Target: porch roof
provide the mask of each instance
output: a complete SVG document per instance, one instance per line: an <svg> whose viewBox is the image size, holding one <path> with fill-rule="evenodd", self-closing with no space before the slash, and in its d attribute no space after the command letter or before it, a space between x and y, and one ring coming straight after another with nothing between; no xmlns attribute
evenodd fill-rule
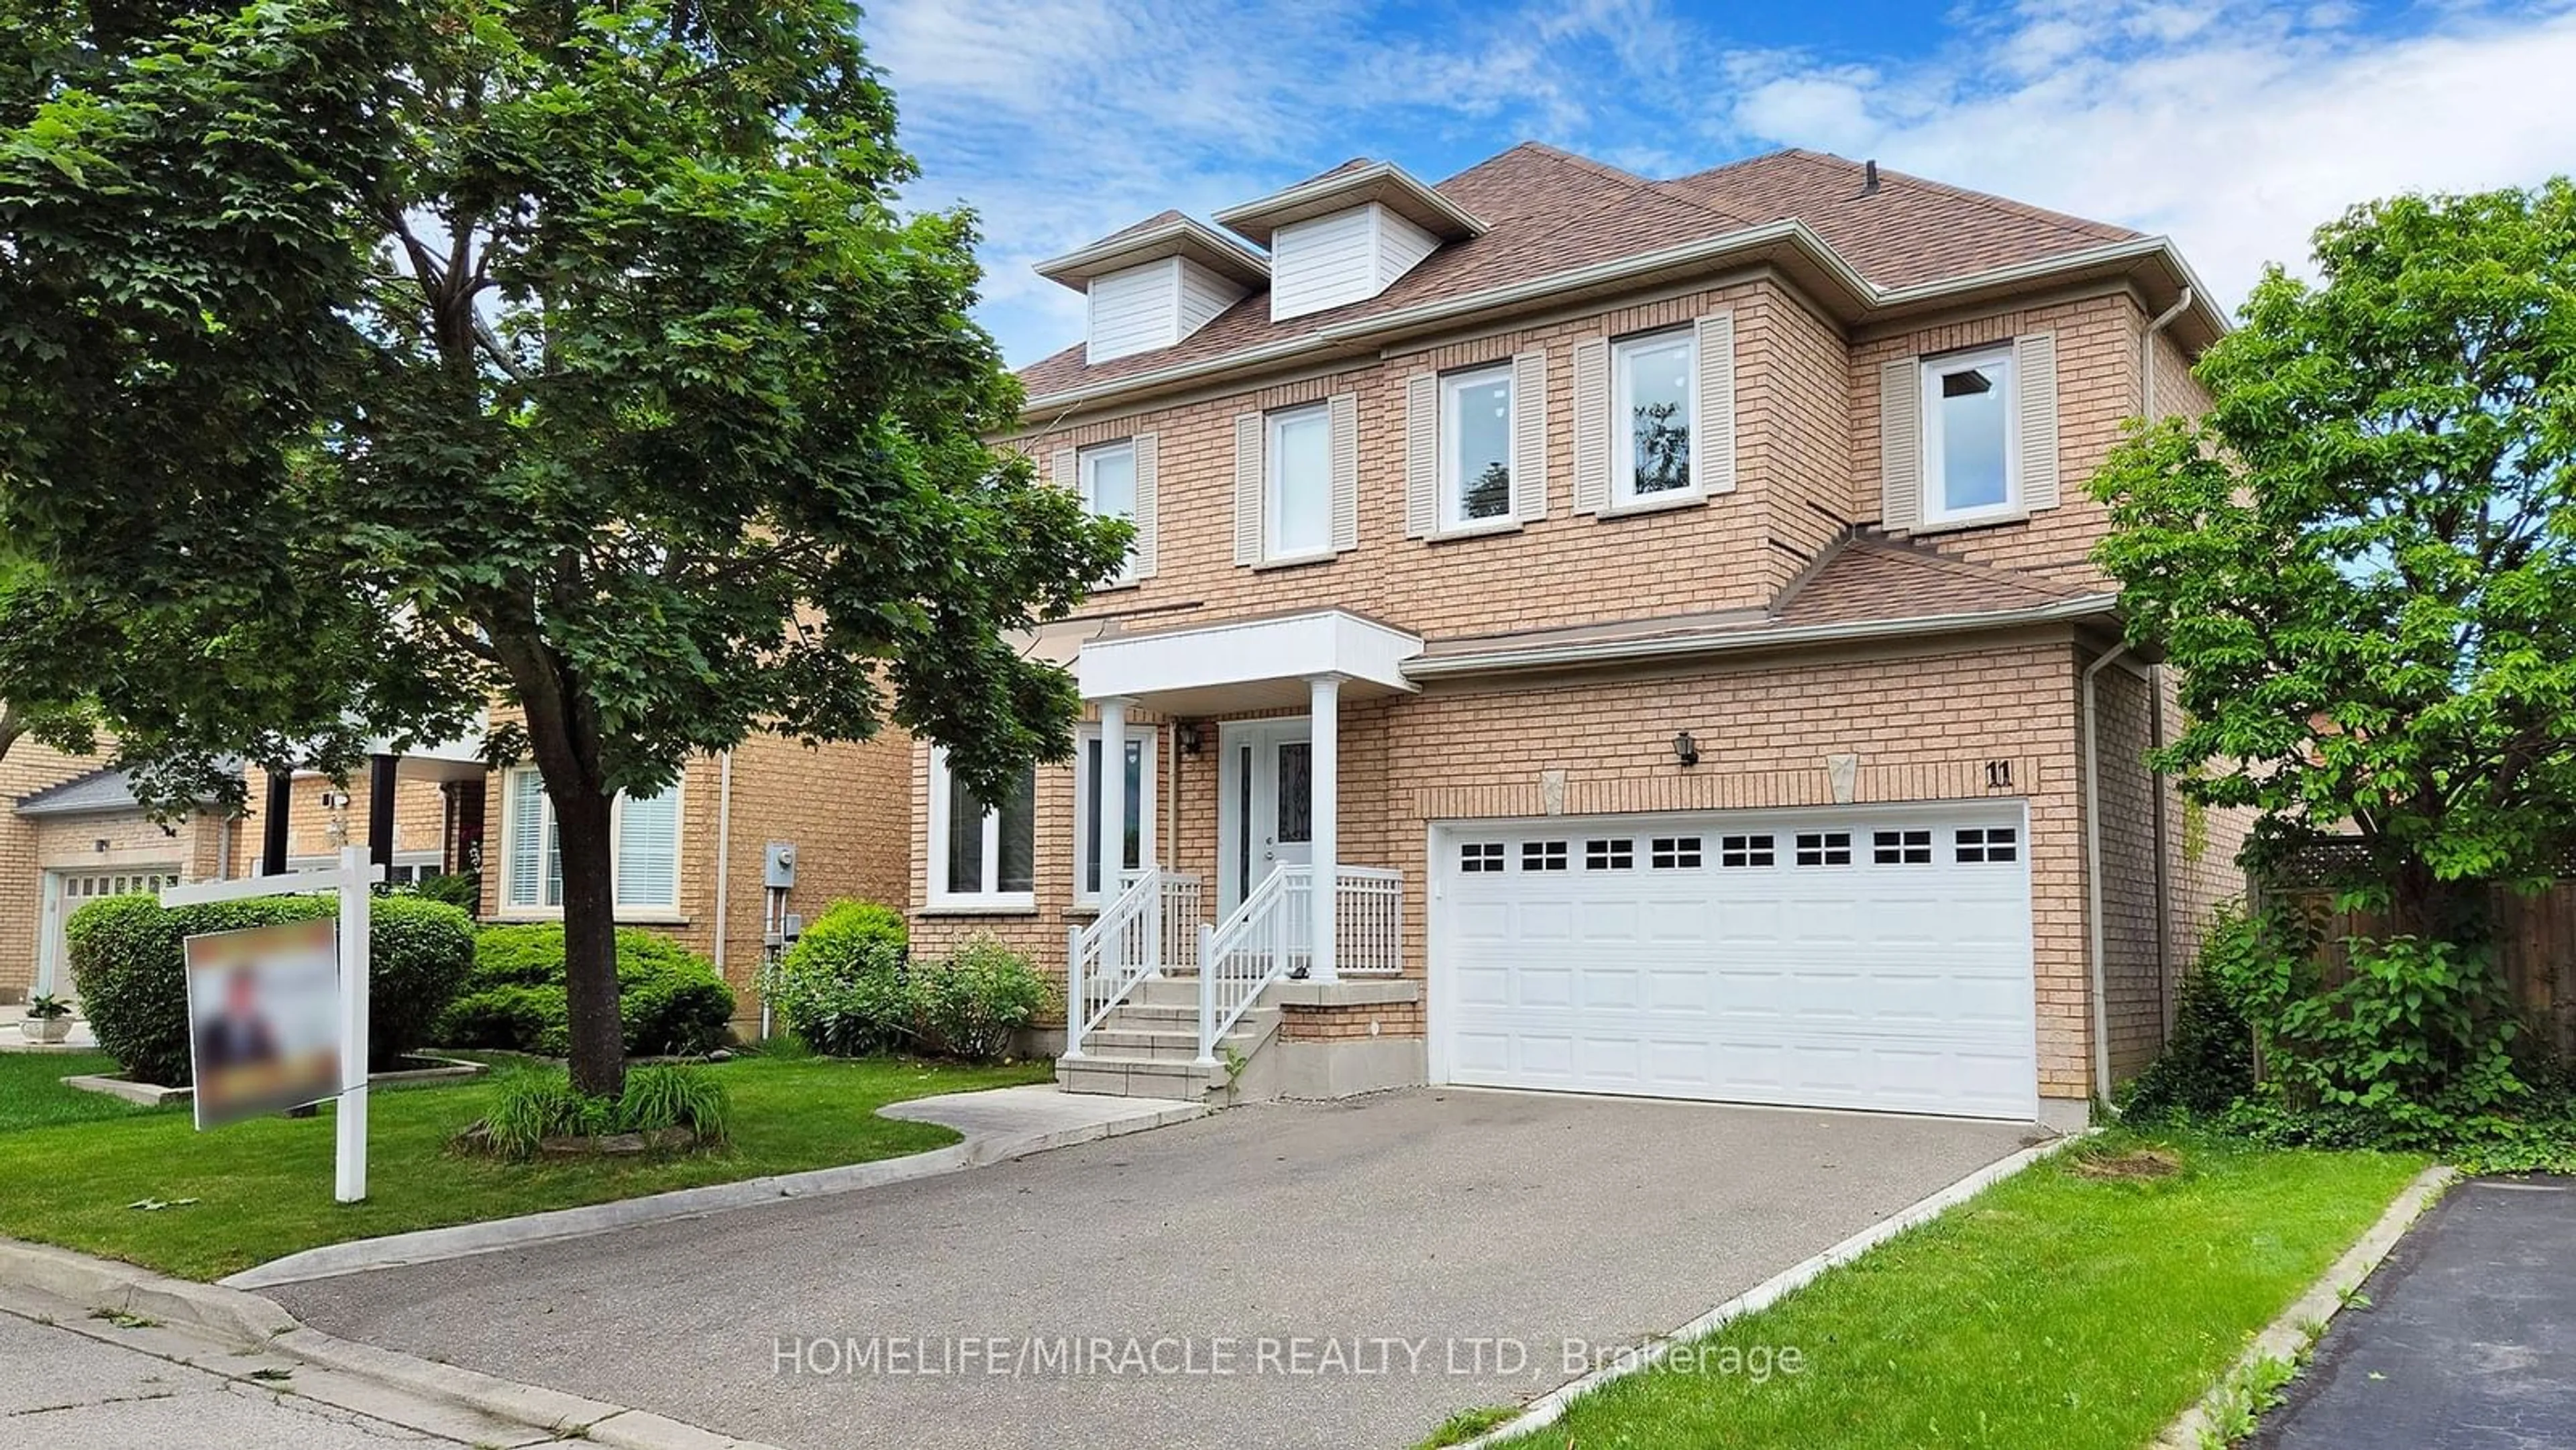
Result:
<svg viewBox="0 0 2576 1450"><path fill-rule="evenodd" d="M1327 676L1340 679L1344 698L1364 698L1416 690L1403 673L1403 664L1424 652L1420 637L1336 608L1283 616L1243 620L1143 634L1110 634L1084 641L1073 665L1083 699L1130 698L1151 709L1184 715L1303 706L1309 702L1308 680Z"/></svg>

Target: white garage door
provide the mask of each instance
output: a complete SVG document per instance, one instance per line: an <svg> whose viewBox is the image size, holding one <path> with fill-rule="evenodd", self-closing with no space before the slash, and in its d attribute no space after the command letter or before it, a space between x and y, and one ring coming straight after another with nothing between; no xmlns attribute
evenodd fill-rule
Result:
<svg viewBox="0 0 2576 1450"><path fill-rule="evenodd" d="M1937 811L1827 811L1457 824L1436 831L1433 990L1438 1071L1457 1084L2016 1118L2037 1113L2027 845L2017 802Z"/></svg>

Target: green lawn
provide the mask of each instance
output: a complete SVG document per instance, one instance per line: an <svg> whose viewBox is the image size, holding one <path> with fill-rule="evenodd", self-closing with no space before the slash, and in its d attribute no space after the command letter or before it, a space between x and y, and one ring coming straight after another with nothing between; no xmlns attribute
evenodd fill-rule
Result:
<svg viewBox="0 0 2576 1450"><path fill-rule="evenodd" d="M340 1241L633 1197L673 1189L913 1154L957 1141L948 1128L878 1117L876 1108L909 1098L1049 1080L1047 1063L976 1067L908 1062L746 1057L708 1066L731 1094L733 1145L721 1152L648 1161L506 1164L448 1153L448 1139L480 1116L492 1090L487 1080L377 1090L371 1097L369 1200L346 1207L333 1202L333 1111L308 1119L266 1118L197 1134L185 1109L140 1110L58 1085L62 1074L99 1070L100 1058L12 1053L0 1064L0 1233L132 1261L185 1277L211 1280L284 1254ZM145 1199L174 1204L158 1211L129 1207Z"/></svg>
<svg viewBox="0 0 2576 1450"><path fill-rule="evenodd" d="M133 1117L156 1111L106 1095L64 1088L59 1079L74 1075L112 1075L119 1069L112 1059L98 1053L0 1052L0 1132L58 1124Z"/></svg>
<svg viewBox="0 0 2576 1450"><path fill-rule="evenodd" d="M1515 1450L1646 1450L1975 1447L1985 1450L2136 1450L2207 1389L2248 1342L2372 1223L2425 1161L2400 1155L2271 1152L2198 1139L2163 1141L2185 1164L2179 1175L2148 1182L2079 1177L2066 1158L2044 1162L1702 1342L1695 1374L1662 1368L1618 1381L1578 1401L1560 1424L1510 1442ZM1801 1356L1798 1373L1782 1373L1790 1347Z"/></svg>

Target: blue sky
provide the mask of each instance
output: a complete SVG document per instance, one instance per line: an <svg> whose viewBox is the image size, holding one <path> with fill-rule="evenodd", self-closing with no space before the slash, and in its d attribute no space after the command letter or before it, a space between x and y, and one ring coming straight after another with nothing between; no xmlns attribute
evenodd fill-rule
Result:
<svg viewBox="0 0 2576 1450"><path fill-rule="evenodd" d="M2268 259L2299 264L2309 228L2356 200L2395 191L2527 184L2576 163L2576 2L2258 5L2231 0L2028 0L2022 4L1698 5L1661 0L1507 0L1503 3L1376 4L1360 0L877 0L861 29L902 100L904 139L924 165L916 205L972 204L987 229L984 319L1017 366L1079 340L1080 296L1030 274L1029 266L1170 205L1201 217L1357 155L1391 159L1434 181L1523 139L1539 139L1656 177L1679 174L1782 145L1809 146L2174 237L2231 309Z"/></svg>

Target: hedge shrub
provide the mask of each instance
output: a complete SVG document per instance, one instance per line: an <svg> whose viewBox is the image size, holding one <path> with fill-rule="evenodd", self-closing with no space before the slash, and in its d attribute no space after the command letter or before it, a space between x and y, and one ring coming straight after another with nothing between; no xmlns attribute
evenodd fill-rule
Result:
<svg viewBox="0 0 2576 1450"><path fill-rule="evenodd" d="M473 968L464 990L451 1004L436 1028L436 1039L449 1045L563 1056L569 1052L569 1020L564 976L565 936L559 922L487 926L475 935ZM708 960L664 936L638 928L621 928L615 933L624 1046L630 1056L698 1054L722 1045L735 1007L734 996Z"/></svg>
<svg viewBox="0 0 2576 1450"><path fill-rule="evenodd" d="M971 940L946 960L925 962L908 958L908 936L900 913L872 903L845 900L819 918L762 981L767 999L797 1038L817 1052L844 1058L910 1051L988 1061L1007 1056L1016 1036L1047 1006L1049 987L1027 958L988 936Z"/></svg>
<svg viewBox="0 0 2576 1450"><path fill-rule="evenodd" d="M335 916L337 903L328 896L288 896L163 909L152 895L132 895L94 900L73 914L63 928L74 981L101 1047L137 1080L168 1086L188 1085L191 1078L183 941L192 935ZM371 902L370 1065L381 1069L427 1042L431 1027L465 982L474 960L474 934L467 914L451 906L415 898L383 896Z"/></svg>
<svg viewBox="0 0 2576 1450"><path fill-rule="evenodd" d="M763 998L796 1036L816 1051L830 1056L855 1057L903 1050L912 1037L912 1008L905 979L908 932L900 912L872 903L850 900L834 904L810 924L777 964L763 972Z"/></svg>

